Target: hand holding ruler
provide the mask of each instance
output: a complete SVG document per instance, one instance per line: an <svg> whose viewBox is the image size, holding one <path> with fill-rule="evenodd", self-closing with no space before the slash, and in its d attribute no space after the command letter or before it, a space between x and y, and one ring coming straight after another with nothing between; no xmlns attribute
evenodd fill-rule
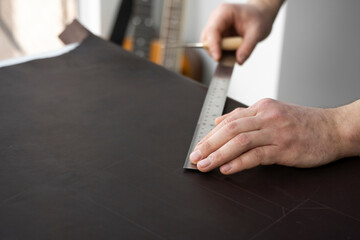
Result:
<svg viewBox="0 0 360 240"><path fill-rule="evenodd" d="M222 48L228 50L222 52L222 56L218 64L209 86L201 111L199 118L188 153L183 167L186 169L193 169L197 170L197 166L190 161L189 157L200 140L206 136L215 126L215 119L223 114L223 111L232 74L236 59L235 56L235 51L241 43L241 41L236 40L238 44L236 45L232 39L231 41L232 45L231 48L227 47L222 44ZM228 40L223 39L222 43L226 42ZM190 47L192 47L197 44L190 44ZM189 46L188 44L183 46Z"/></svg>

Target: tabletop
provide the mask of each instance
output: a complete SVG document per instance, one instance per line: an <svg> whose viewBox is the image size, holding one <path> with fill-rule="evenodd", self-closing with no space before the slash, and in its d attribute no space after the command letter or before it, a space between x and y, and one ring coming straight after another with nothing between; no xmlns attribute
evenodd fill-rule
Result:
<svg viewBox="0 0 360 240"><path fill-rule="evenodd" d="M206 92L205 86L137 57L115 45L91 35L75 49L65 54L52 58L37 60L0 68L0 239L283 239L296 238L319 239L360 239L360 162L358 157L343 159L321 167L310 169L301 169L279 166L262 166L230 176L224 176L217 170L207 173L182 169ZM244 105L228 98L225 108L225 113Z"/></svg>

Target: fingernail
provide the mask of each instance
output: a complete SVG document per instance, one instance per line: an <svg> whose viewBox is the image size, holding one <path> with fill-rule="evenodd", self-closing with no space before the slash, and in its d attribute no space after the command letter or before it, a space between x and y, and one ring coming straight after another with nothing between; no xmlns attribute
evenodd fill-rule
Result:
<svg viewBox="0 0 360 240"><path fill-rule="evenodd" d="M223 165L221 168L221 171L225 173L229 172L230 171L232 167L231 164L225 164L227 165Z"/></svg>
<svg viewBox="0 0 360 240"><path fill-rule="evenodd" d="M216 60L220 59L219 58L219 54L217 52L213 52L212 55L212 57Z"/></svg>
<svg viewBox="0 0 360 240"><path fill-rule="evenodd" d="M197 165L202 168L205 168L211 164L211 160L210 157L207 158L199 162L198 163Z"/></svg>
<svg viewBox="0 0 360 240"><path fill-rule="evenodd" d="M240 55L239 60L239 64L243 64L246 59L246 55Z"/></svg>
<svg viewBox="0 0 360 240"><path fill-rule="evenodd" d="M190 154L190 160L195 163L199 161L200 159L201 161L202 155L200 150L197 150L193 152Z"/></svg>

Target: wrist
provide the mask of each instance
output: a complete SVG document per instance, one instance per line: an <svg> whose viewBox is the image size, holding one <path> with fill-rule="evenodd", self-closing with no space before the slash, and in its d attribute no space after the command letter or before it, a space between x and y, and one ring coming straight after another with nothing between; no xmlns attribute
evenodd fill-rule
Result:
<svg viewBox="0 0 360 240"><path fill-rule="evenodd" d="M354 102L340 107L327 110L333 120L333 124L334 130L338 139L336 144L338 149L337 150L337 158L339 158L354 156L359 156L360 154L360 100Z"/></svg>

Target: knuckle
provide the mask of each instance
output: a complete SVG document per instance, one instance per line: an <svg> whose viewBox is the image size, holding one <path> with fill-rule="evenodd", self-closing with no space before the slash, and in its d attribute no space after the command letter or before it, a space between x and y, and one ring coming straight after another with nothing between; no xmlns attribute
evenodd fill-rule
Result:
<svg viewBox="0 0 360 240"><path fill-rule="evenodd" d="M260 160L264 158L264 153L262 149L263 148L257 148L253 149L253 154L255 158L256 159Z"/></svg>
<svg viewBox="0 0 360 240"><path fill-rule="evenodd" d="M219 7L219 11L221 11L219 12L229 10L230 6L230 4L228 3L221 3Z"/></svg>
<svg viewBox="0 0 360 240"><path fill-rule="evenodd" d="M285 116L285 113L280 110L281 109L276 108L271 111L265 116L265 120L270 121L275 121L279 123L282 122Z"/></svg>
<svg viewBox="0 0 360 240"><path fill-rule="evenodd" d="M261 107L268 107L269 105L273 105L276 101L276 100L269 98L266 98L259 100L258 105Z"/></svg>
<svg viewBox="0 0 360 240"><path fill-rule="evenodd" d="M252 150L252 152L254 160L255 161L263 165L264 164L265 164L267 159L266 159L264 151L262 148L256 148Z"/></svg>
<svg viewBox="0 0 360 240"><path fill-rule="evenodd" d="M225 126L226 130L228 133L232 133L236 132L237 127L237 123L234 121L227 121Z"/></svg>
<svg viewBox="0 0 360 240"><path fill-rule="evenodd" d="M243 109L244 111L244 108L239 108L239 107L235 109L234 112L236 114L240 113Z"/></svg>
<svg viewBox="0 0 360 240"><path fill-rule="evenodd" d="M224 158L224 155L221 150L219 150L213 153L209 156L213 161L215 163L219 163L223 162Z"/></svg>
<svg viewBox="0 0 360 240"><path fill-rule="evenodd" d="M202 149L205 153L210 151L212 147L212 144L208 141L204 141L202 144L201 149L202 147Z"/></svg>
<svg viewBox="0 0 360 240"><path fill-rule="evenodd" d="M266 100L259 105L260 114L258 114L261 119L266 122L276 122L277 124L278 125L286 122L288 117L288 114L286 110L279 105L277 101L270 99L271 100Z"/></svg>
<svg viewBox="0 0 360 240"><path fill-rule="evenodd" d="M251 143L251 139L249 137L246 133L242 133L240 134L236 136L235 136L234 140L236 144L242 146L246 147L250 145Z"/></svg>
<svg viewBox="0 0 360 240"><path fill-rule="evenodd" d="M218 27L218 26L213 24L209 26L208 25L207 32L207 41L209 42L213 42L217 34L219 34Z"/></svg>
<svg viewBox="0 0 360 240"><path fill-rule="evenodd" d="M233 167L232 165L233 170L237 172L238 171L242 171L247 169L250 168L246 163L245 165L246 160L245 157L241 157L236 160L238 161L235 161L232 163Z"/></svg>
<svg viewBox="0 0 360 240"><path fill-rule="evenodd" d="M229 125L232 120L230 117L228 117L224 119L223 120L221 123L224 127L225 126Z"/></svg>
<svg viewBox="0 0 360 240"><path fill-rule="evenodd" d="M218 8L215 9L217 10L214 10L211 16L214 19L219 19L228 18L229 14L230 16L232 11L233 13L234 9L233 4L227 3L221 3Z"/></svg>
<svg viewBox="0 0 360 240"><path fill-rule="evenodd" d="M263 155L261 163L263 165L271 165L276 163L276 159L280 156L277 156L278 153L275 151L272 150L268 151L270 150L264 151L263 149Z"/></svg>

